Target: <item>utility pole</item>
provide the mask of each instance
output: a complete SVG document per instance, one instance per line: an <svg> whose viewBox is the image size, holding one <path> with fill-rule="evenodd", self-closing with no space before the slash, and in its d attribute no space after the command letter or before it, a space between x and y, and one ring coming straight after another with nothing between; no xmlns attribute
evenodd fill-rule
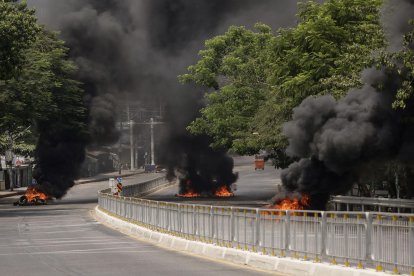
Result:
<svg viewBox="0 0 414 276"><path fill-rule="evenodd" d="M131 164L130 165L130 169L133 170L135 169L134 147L133 132L133 125L134 123L132 119L129 122L130 127L129 129L130 151L130 160Z"/></svg>
<svg viewBox="0 0 414 276"><path fill-rule="evenodd" d="M129 122L129 133L130 151L130 168L132 171L135 167L134 156L134 149L133 130L133 125L134 123L132 119L130 105L128 102L127 107L127 118Z"/></svg>
<svg viewBox="0 0 414 276"><path fill-rule="evenodd" d="M151 165L155 165L154 152L154 119L152 118L150 118L150 122L151 138Z"/></svg>
<svg viewBox="0 0 414 276"><path fill-rule="evenodd" d="M395 173L395 180L396 194L398 200L400 197L400 190L399 183L399 179L397 171Z"/></svg>
<svg viewBox="0 0 414 276"><path fill-rule="evenodd" d="M118 149L118 171L120 176L122 172L122 170L121 156L122 150L122 134L123 130L122 119L121 117L120 124L120 133Z"/></svg>

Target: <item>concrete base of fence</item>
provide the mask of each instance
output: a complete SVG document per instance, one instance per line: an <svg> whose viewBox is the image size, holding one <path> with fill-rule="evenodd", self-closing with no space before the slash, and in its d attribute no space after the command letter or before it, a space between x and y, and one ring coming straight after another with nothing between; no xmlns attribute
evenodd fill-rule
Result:
<svg viewBox="0 0 414 276"><path fill-rule="evenodd" d="M201 256L237 264L245 265L259 269L277 272L284 275L303 276L385 276L390 274L381 272L377 272L371 269L358 269L341 266L322 263L316 263L309 261L305 261L288 258L282 258L269 256L258 253L223 247L196 241L192 241L166 234L154 231L119 218L112 216L97 207L95 209L95 218L99 221L112 227L126 234L131 235L170 249L187 252Z"/></svg>

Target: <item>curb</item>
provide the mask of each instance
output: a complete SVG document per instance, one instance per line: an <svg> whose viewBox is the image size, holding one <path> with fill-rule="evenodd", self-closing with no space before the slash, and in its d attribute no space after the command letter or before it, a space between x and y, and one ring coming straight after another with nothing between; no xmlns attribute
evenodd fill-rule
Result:
<svg viewBox="0 0 414 276"><path fill-rule="evenodd" d="M22 195L25 194L25 191L19 191L15 192L12 192L7 194L1 195L0 194L0 198L4 198L11 197L18 195Z"/></svg>
<svg viewBox="0 0 414 276"><path fill-rule="evenodd" d="M333 275L348 276L387 276L391 275L383 272L377 272L372 269L359 269L321 263L316 263L288 258L282 258L262 255L257 253L230 248L221 247L213 244L209 244L196 241L192 241L167 234L157 232L113 216L96 206L95 209L95 218L102 223L108 225L125 234L130 235L146 240L159 246L178 251L183 251L200 256L236 264L241 265L246 265L255 268L280 273L284 275L301 276L329 276Z"/></svg>

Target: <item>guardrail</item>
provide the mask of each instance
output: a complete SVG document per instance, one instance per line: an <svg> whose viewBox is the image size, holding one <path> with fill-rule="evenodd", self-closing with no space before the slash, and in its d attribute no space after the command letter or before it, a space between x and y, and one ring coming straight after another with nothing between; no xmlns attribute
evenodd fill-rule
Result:
<svg viewBox="0 0 414 276"><path fill-rule="evenodd" d="M347 211L351 211L352 207L357 206L362 211L368 210L370 207L376 208L379 212L384 211L390 209L394 212L403 212L414 213L414 200L404 199L380 198L359 197L351 196L333 196L330 201L330 202L334 204L335 210L341 210L341 206L345 206Z"/></svg>
<svg viewBox="0 0 414 276"><path fill-rule="evenodd" d="M133 185L124 186L121 195L124 196L142 196L153 190L158 188L168 183L165 176L162 176L155 179Z"/></svg>
<svg viewBox="0 0 414 276"><path fill-rule="evenodd" d="M382 213L352 212L291 211L268 209L228 207L173 203L147 200L133 197L113 196L102 190L99 194L99 206L108 212L154 230L160 231L188 239L267 254L282 257L288 256L308 260L330 262L334 264L340 263L347 266L364 267L374 267L379 271L387 270L396 273L414 273L414 215Z"/></svg>

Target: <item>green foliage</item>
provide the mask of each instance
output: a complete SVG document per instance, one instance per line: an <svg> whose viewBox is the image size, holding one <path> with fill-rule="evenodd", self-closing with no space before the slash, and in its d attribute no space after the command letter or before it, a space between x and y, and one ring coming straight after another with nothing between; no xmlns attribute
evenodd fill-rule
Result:
<svg viewBox="0 0 414 276"><path fill-rule="evenodd" d="M180 77L183 82L191 82L216 90L206 92L207 106L201 111L201 115L189 126L189 130L196 134L208 134L215 139L214 147L226 147L238 153L253 153L259 149L267 149L273 151L277 166L284 166L290 162L283 153L287 143L281 132L283 123L290 119L294 107L301 103L303 99L309 96L330 93L336 97L341 97L351 88L361 85L360 72L374 62L372 53L384 47L385 41L380 21L381 0L329 0L321 4L312 1L299 4L299 24L295 27L280 30L274 35L269 27L261 24L256 26L257 32L249 31L242 27L231 27L228 32L207 41L205 50L200 51L201 58L197 64L189 67L189 73Z"/></svg>
<svg viewBox="0 0 414 276"><path fill-rule="evenodd" d="M321 95L329 93L338 98L344 95L351 88L361 86L360 74L362 70L373 63L372 53L385 45L384 35L380 23L380 13L381 1L341 0L331 0L321 4L310 2L301 4L299 12L300 21L297 27L281 31L280 35L276 38L271 46L273 63L269 80L273 87L272 96L256 115L254 122L262 132L261 148L282 149L286 147L286 140L281 134L281 125L290 119L293 108L300 104L306 97L313 95Z"/></svg>
<svg viewBox="0 0 414 276"><path fill-rule="evenodd" d="M27 24L20 27L29 29L25 31L19 30L21 34L30 33L36 36L25 36L21 37L7 36L5 40L11 40L0 42L6 45L21 45L18 52L9 51L13 57L3 60L3 55L1 62L5 65L9 60L13 65L2 67L3 76L8 76L7 80L0 81L0 140L0 150L3 151L7 148L13 147L15 151L25 154L32 154L34 149L39 132L53 134L53 130L60 131L74 131L82 133L85 129L86 113L82 100L83 94L79 83L73 79L77 68L67 57L68 49L64 46L64 42L58 39L56 34L50 32L32 22L34 12L27 9L24 4L0 3L0 7L6 7L1 12L9 11L9 17L0 18L0 26L7 26L9 18L25 18ZM28 20L25 15L30 15Z"/></svg>
<svg viewBox="0 0 414 276"><path fill-rule="evenodd" d="M11 3L0 1L0 78L0 82L9 79L20 70L25 61L25 50L27 50L35 40L40 28L37 24L34 10L28 9L26 3Z"/></svg>
<svg viewBox="0 0 414 276"><path fill-rule="evenodd" d="M83 103L83 91L80 87L80 83L73 79L77 69L75 64L67 59L68 48L64 47L64 42L58 39L56 33L52 33L45 30L38 42L38 47L35 51L35 55L39 57L41 65L45 66L40 69L35 66L35 69L39 69L34 79L28 78L29 81L38 80L44 76L44 80L35 84L38 91L33 91L37 97L43 93L42 97L37 99L37 105L33 105L34 115L36 119L35 123L38 132L47 133L52 136L58 133L67 132L67 133L74 132L86 137L86 109ZM32 72L31 77L35 72Z"/></svg>
<svg viewBox="0 0 414 276"><path fill-rule="evenodd" d="M35 141L33 133L31 132L30 128L25 128L19 127L10 132L0 133L0 152L4 152L9 149L11 149L15 152L24 155L28 155L32 154L35 149Z"/></svg>
<svg viewBox="0 0 414 276"><path fill-rule="evenodd" d="M403 46L401 50L397 52L393 53L385 53L382 57L382 65L384 65L395 75L396 75L400 82L401 83L396 95L395 100L393 103L393 108L406 108L406 102L412 98L414 90L414 46L414 28L412 28L409 32L404 35L403 42ZM409 24L414 27L414 19Z"/></svg>
<svg viewBox="0 0 414 276"><path fill-rule="evenodd" d="M258 149L253 149L243 143L248 134L247 129L250 129L250 121L266 98L265 94L269 89L266 79L267 61L268 56L266 49L270 40L274 38L269 27L258 23L256 27L257 32L250 31L243 27L231 27L225 34L206 41L206 49L200 51L201 60L195 65L188 68L190 73L180 77L181 82L194 82L198 84L216 90L206 94L207 106L201 110L201 117L194 121L189 127L190 131L196 134L206 133L214 138L214 147L232 148L238 152L254 152Z"/></svg>

